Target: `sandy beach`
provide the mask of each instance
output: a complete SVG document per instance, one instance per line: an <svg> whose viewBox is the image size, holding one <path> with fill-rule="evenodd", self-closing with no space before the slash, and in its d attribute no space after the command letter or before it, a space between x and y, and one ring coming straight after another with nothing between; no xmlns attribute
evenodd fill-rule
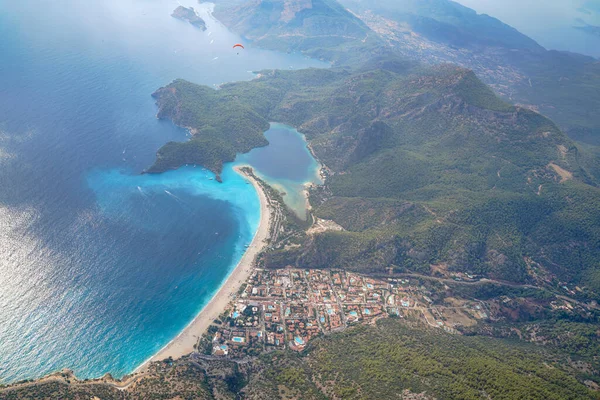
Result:
<svg viewBox="0 0 600 400"><path fill-rule="evenodd" d="M235 269L211 300L195 318L181 333L150 359L138 368L136 372L142 371L149 362L163 360L170 357L177 359L194 351L194 346L203 333L207 330L212 321L221 314L232 299L233 295L237 293L241 286L252 273L255 258L265 245L269 235L270 214L267 199L260 185L252 178L241 172L240 167L235 167L236 172L242 175L252 183L259 196L261 209L259 226L253 240Z"/></svg>

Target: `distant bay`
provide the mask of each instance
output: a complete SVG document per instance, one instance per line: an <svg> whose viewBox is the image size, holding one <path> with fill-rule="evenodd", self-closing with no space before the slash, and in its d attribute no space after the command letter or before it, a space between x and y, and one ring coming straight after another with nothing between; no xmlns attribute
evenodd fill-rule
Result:
<svg viewBox="0 0 600 400"><path fill-rule="evenodd" d="M297 68L325 65L297 55L280 54L247 47L245 52L232 52L231 43L243 41L209 16L209 6L190 2L208 23L206 33L170 16L178 1L114 0L82 3L74 0L40 1L3 2L0 22L0 268L0 383L36 377L64 368L71 368L82 378L101 376L108 371L117 377L130 372L175 336L203 307L240 258L258 223L258 199L253 189L226 164L223 184L218 184L207 170L191 166L158 175L140 175L154 160L156 150L168 140L185 141L189 133L157 118L151 92L179 77L213 87L223 82L253 78L252 72L266 68Z"/></svg>

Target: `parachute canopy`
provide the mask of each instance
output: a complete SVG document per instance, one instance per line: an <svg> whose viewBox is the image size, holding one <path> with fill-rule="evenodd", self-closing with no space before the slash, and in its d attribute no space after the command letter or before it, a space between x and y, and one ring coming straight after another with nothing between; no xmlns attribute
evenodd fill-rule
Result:
<svg viewBox="0 0 600 400"><path fill-rule="evenodd" d="M238 43L239 44L235 44L233 47L233 48L240 47L243 49L244 49L244 46L243 45Z"/></svg>

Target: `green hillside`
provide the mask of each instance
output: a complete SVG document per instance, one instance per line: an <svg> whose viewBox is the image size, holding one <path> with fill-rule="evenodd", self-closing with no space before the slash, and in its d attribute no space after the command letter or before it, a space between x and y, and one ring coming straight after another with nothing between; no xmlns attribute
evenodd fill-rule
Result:
<svg viewBox="0 0 600 400"><path fill-rule="evenodd" d="M600 107L600 63L593 58L572 53L546 50L530 38L492 17L478 14L472 10L450 0L385 0L374 2L363 0L341 0L342 4L352 10L388 45L403 56L429 64L449 62L474 70L484 82L493 86L496 91L511 102L525 104L538 110L552 119L572 138L596 145L600 145L600 115L596 112Z"/></svg>
<svg viewBox="0 0 600 400"><path fill-rule="evenodd" d="M591 154L577 147L548 119L527 109L512 106L500 100L468 70L450 66L428 68L406 67L396 72L379 68L355 73L339 70L263 71L259 79L226 85L217 92L180 80L166 89L184 86L197 103L231 104L234 111L239 103L253 108L242 118L234 119L241 126L253 126L255 120L273 120L290 124L305 133L319 159L333 171L325 187L311 194L316 216L333 220L346 229L342 232L328 232L308 238L300 255L295 250L288 258L278 255L276 267L288 263L317 268L339 267L366 272L382 272L394 265L396 272L413 271L428 273L431 264L444 264L449 271L461 271L503 280L557 285L562 281L584 284L599 290L600 232L600 193ZM222 120L216 131L231 131L229 120ZM538 264L535 270L524 261L527 256Z"/></svg>
<svg viewBox="0 0 600 400"><path fill-rule="evenodd" d="M495 339L452 335L436 330L410 328L396 320L383 320L375 326L357 328L319 340L301 357L277 353L263 357L261 374L252 377L245 391L251 398L262 398L258 394L282 398L323 399L329 398L348 399L389 399L396 398L419 399L537 399L596 399L598 394L588 389L574 378L575 370L571 369L563 356L531 346Z"/></svg>
<svg viewBox="0 0 600 400"><path fill-rule="evenodd" d="M216 0L215 16L229 28L252 41L252 45L285 52L301 52L313 58L344 65L354 64L368 60L370 56L387 52L383 43L361 20L349 12L335 0L260 0L242 1Z"/></svg>
<svg viewBox="0 0 600 400"><path fill-rule="evenodd" d="M237 153L249 152L252 148L268 145L263 133L269 126L268 122L248 106L231 98L221 101L219 93L208 87L193 87L183 80L176 80L167 88L163 88L154 93L159 109L157 116L161 118L168 118L178 125L189 129L192 134L192 139L185 142L169 142L158 151L155 163L145 172L156 173L177 168L186 164L194 164L203 165L219 175L222 169L223 162L233 161Z"/></svg>

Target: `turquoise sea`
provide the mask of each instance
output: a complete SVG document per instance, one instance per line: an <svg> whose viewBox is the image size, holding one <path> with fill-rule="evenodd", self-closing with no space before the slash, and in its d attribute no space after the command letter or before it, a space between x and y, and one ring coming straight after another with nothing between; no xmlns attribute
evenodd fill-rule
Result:
<svg viewBox="0 0 600 400"><path fill-rule="evenodd" d="M259 203L254 189L227 164L220 185L207 170L191 166L158 175L139 174L152 163L158 147L170 140L186 140L187 132L155 117L156 107L150 93L179 77L212 86L229 81L253 78L252 72L265 68L298 68L324 65L297 55L261 51L229 31L209 16L209 7L190 0L209 24L206 33L169 16L179 2L168 0L107 0L99 3L71 0L0 0L0 383L36 377L64 368L72 368L82 378L97 377L109 372L117 377L130 372L180 332L208 301L240 259L258 224ZM239 55L230 46L238 41L249 45ZM300 139L301 150L288 150L293 153L306 151ZM305 162L295 168L309 168Z"/></svg>

